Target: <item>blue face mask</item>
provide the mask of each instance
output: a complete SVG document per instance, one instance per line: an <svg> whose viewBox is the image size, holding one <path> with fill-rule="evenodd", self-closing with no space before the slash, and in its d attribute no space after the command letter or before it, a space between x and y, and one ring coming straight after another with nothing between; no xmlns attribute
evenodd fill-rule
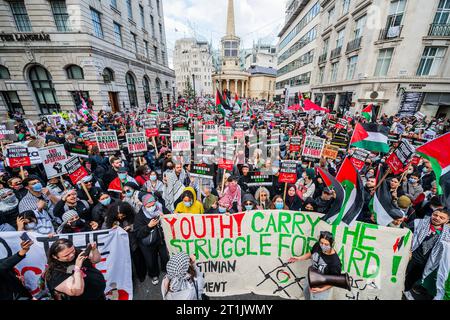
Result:
<svg viewBox="0 0 450 320"><path fill-rule="evenodd" d="M227 209L226 211L226 208L219 207L218 209L219 213L226 213Z"/></svg>
<svg viewBox="0 0 450 320"><path fill-rule="evenodd" d="M253 206L251 205L246 205L245 208L247 211L253 210Z"/></svg>
<svg viewBox="0 0 450 320"><path fill-rule="evenodd" d="M127 191L126 194L127 197L132 197L133 193L133 191Z"/></svg>
<svg viewBox="0 0 450 320"><path fill-rule="evenodd" d="M192 206L192 202L190 201L188 202L183 202L186 207L188 207L188 208Z"/></svg>
<svg viewBox="0 0 450 320"><path fill-rule="evenodd" d="M111 198L108 198L106 199L98 201L103 205L106 206L110 204L111 202Z"/></svg>
<svg viewBox="0 0 450 320"><path fill-rule="evenodd" d="M156 181L157 179L157 177L155 176L150 176L150 180L152 181Z"/></svg>
<svg viewBox="0 0 450 320"><path fill-rule="evenodd" d="M125 172L124 174L122 173L120 174L118 174L118 176L120 180L125 180L127 178L127 174Z"/></svg>
<svg viewBox="0 0 450 320"><path fill-rule="evenodd" d="M32 186L32 190L36 192L41 192L43 188L42 184L41 183L37 183Z"/></svg>
<svg viewBox="0 0 450 320"><path fill-rule="evenodd" d="M275 208L279 210L283 209L284 207L284 203L276 202L275 204Z"/></svg>
<svg viewBox="0 0 450 320"><path fill-rule="evenodd" d="M423 173L428 173L428 168L424 167L422 170Z"/></svg>

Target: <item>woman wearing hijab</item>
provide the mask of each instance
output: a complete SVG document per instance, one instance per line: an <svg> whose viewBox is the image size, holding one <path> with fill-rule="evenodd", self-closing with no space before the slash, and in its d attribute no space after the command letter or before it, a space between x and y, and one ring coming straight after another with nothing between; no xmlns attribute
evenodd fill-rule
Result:
<svg viewBox="0 0 450 320"><path fill-rule="evenodd" d="M171 257L167 265L167 273L162 282L161 289L162 295L164 300L202 300L203 293L204 277L195 263L195 255L188 256L185 252L180 252Z"/></svg>
<svg viewBox="0 0 450 320"><path fill-rule="evenodd" d="M297 194L297 189L295 185L290 183L287 187L286 201L286 205L289 209L290 210L297 211L301 210L303 204L301 199L300 198Z"/></svg>

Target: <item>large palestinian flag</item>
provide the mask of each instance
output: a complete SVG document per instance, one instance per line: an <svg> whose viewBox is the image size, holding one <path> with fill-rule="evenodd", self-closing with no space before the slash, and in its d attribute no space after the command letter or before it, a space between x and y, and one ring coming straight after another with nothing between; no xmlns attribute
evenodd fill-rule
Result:
<svg viewBox="0 0 450 320"><path fill-rule="evenodd" d="M363 109L361 115L369 122L375 122L376 118L375 112L375 108L374 108L373 104L369 104L366 108Z"/></svg>
<svg viewBox="0 0 450 320"><path fill-rule="evenodd" d="M354 130L350 143L350 146L356 147L371 151L378 152L389 153L388 137L389 131L387 127L371 123L369 124L363 124L357 123Z"/></svg>
<svg viewBox="0 0 450 320"><path fill-rule="evenodd" d="M347 156L344 161L336 177L336 179L342 186L345 192L343 205L340 209L338 214L327 221L332 224L337 225L342 222L348 225L352 225L362 210L364 202L363 199L363 184L357 170Z"/></svg>
<svg viewBox="0 0 450 320"><path fill-rule="evenodd" d="M317 169L319 173L326 186L330 189L336 191L336 197L331 207L328 212L324 215L322 219L326 221L338 215L344 202L345 194L344 188L342 186L328 171L325 171L320 168Z"/></svg>
<svg viewBox="0 0 450 320"><path fill-rule="evenodd" d="M378 188L370 202L369 207L372 213L374 214L376 223L379 225L386 226L394 220L404 217L403 211L393 203L392 199L392 195L390 191L390 187L386 179ZM376 180L378 182L383 176L385 172L381 164L378 169Z"/></svg>
<svg viewBox="0 0 450 320"><path fill-rule="evenodd" d="M447 133L415 149L417 154L430 161L431 165L436 177L438 195L442 195L443 204L448 208L450 208L450 133Z"/></svg>

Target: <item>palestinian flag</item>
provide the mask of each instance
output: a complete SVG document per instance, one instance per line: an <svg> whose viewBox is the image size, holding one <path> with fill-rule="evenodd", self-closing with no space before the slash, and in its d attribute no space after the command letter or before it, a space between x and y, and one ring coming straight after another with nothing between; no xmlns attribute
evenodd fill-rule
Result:
<svg viewBox="0 0 450 320"><path fill-rule="evenodd" d="M319 173L326 186L330 189L336 191L336 198L333 203L333 204L329 210L322 219L325 221L335 216L339 213L342 206L344 202L345 193L344 189L340 183L327 171L325 171L320 168L317 169Z"/></svg>
<svg viewBox="0 0 450 320"><path fill-rule="evenodd" d="M230 106L226 103L224 99L220 93L218 89L217 88L216 97L216 106L218 110L224 117L225 119L227 116L227 110L230 111L232 110Z"/></svg>
<svg viewBox="0 0 450 320"><path fill-rule="evenodd" d="M343 162L339 171L336 177L336 179L342 186L344 190L344 201L337 215L328 220L328 222L337 225L342 222L348 225L352 225L362 210L364 202L363 199L363 184L357 170L347 156Z"/></svg>
<svg viewBox="0 0 450 320"><path fill-rule="evenodd" d="M370 200L369 208L372 213L375 217L375 220L378 225L386 226L394 220L405 217L403 211L393 203L392 199L392 195L390 192L390 187L387 181L385 179L376 191L373 198ZM382 166L380 165L377 172L376 181L378 182L383 176L385 172Z"/></svg>
<svg viewBox="0 0 450 320"><path fill-rule="evenodd" d="M436 176L437 190L437 194L441 196L443 204L448 208L450 208L450 139L450 133L447 133L417 148L416 149L416 153L422 157L430 161L433 170Z"/></svg>
<svg viewBox="0 0 450 320"><path fill-rule="evenodd" d="M369 122L375 122L376 120L375 109L373 105L374 104L370 104L365 108L363 109L361 115Z"/></svg>
<svg viewBox="0 0 450 320"><path fill-rule="evenodd" d="M363 124L357 123L354 130L350 143L350 147L354 146L363 149L376 152L388 153L389 151L388 139L389 129L384 126L379 125L371 123L369 124Z"/></svg>

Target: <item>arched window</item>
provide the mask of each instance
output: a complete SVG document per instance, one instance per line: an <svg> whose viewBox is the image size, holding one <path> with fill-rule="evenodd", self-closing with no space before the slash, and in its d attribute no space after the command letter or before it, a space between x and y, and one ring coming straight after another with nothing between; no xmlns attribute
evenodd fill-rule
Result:
<svg viewBox="0 0 450 320"><path fill-rule="evenodd" d="M126 75L126 81L128 93L130 104L131 107L137 107L138 105L136 90L135 80L130 72L129 71Z"/></svg>
<svg viewBox="0 0 450 320"><path fill-rule="evenodd" d="M10 74L8 68L4 67L6 66L0 65L0 79L10 79Z"/></svg>
<svg viewBox="0 0 450 320"><path fill-rule="evenodd" d="M166 80L165 85L166 89L169 89L169 82L167 81Z"/></svg>
<svg viewBox="0 0 450 320"><path fill-rule="evenodd" d="M43 114L50 114L54 111L59 111L60 107L57 101L56 96L55 90L53 86L52 79L50 73L46 69L41 66L36 65L31 67L29 71L29 78L36 98L41 112Z"/></svg>
<svg viewBox="0 0 450 320"><path fill-rule="evenodd" d="M66 68L66 70L68 79L72 79L77 80L84 79L83 69L80 67L76 65L71 65Z"/></svg>
<svg viewBox="0 0 450 320"><path fill-rule="evenodd" d="M105 68L102 74L104 82L107 83L114 81L114 72L113 70L109 68Z"/></svg>
<svg viewBox="0 0 450 320"><path fill-rule="evenodd" d="M161 89L161 82L159 78L156 78L155 82L156 84L156 93L158 97L158 105L161 105L163 102L162 94Z"/></svg>
<svg viewBox="0 0 450 320"><path fill-rule="evenodd" d="M150 103L151 103L151 96L150 87L150 83L147 77L145 76L144 75L143 82L143 88L145 101L146 105Z"/></svg>

